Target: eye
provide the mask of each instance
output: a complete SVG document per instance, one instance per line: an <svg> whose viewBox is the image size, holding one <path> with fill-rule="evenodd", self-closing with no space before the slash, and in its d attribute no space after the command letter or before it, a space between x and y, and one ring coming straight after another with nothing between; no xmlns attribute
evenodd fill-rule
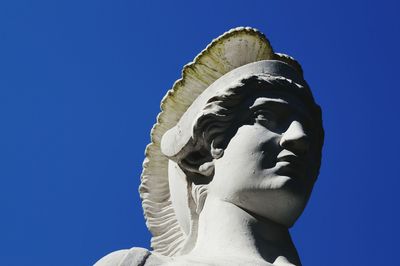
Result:
<svg viewBox="0 0 400 266"><path fill-rule="evenodd" d="M269 129L273 129L276 128L277 124L277 118L275 114L270 111L266 110L259 110L254 113L254 121L259 124Z"/></svg>

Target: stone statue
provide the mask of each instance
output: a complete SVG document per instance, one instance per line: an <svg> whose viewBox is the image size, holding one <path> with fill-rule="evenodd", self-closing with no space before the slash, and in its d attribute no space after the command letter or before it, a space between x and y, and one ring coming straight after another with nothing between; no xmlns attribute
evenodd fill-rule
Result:
<svg viewBox="0 0 400 266"><path fill-rule="evenodd" d="M324 135L320 108L315 102L308 86L303 77L301 66L292 58L286 55L274 53L266 37L256 29L240 27L229 31L216 39L189 64L184 67L182 76L162 100L161 111L151 132L151 143L147 146L141 179L140 192L147 225L153 236L151 241L152 251L140 248L134 248L114 252L97 261L96 266L131 265L302 265L288 230L295 222L305 207L319 172Z"/></svg>

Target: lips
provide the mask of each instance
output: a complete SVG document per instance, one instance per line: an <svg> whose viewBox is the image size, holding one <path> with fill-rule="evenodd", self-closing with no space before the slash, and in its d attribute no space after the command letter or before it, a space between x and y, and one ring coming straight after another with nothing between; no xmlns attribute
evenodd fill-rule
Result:
<svg viewBox="0 0 400 266"><path fill-rule="evenodd" d="M277 162L284 162L293 163L297 163L299 162L299 158L297 156L293 155L287 155L285 156L284 156L277 158Z"/></svg>
<svg viewBox="0 0 400 266"><path fill-rule="evenodd" d="M283 151L279 153L277 157L276 166L278 167L277 172L278 174L291 176L295 177L304 175L304 163L302 159L298 156L291 152L287 150L283 150Z"/></svg>
<svg viewBox="0 0 400 266"><path fill-rule="evenodd" d="M277 162L281 162L296 163L300 163L301 161L301 159L297 155L292 152L287 150L284 150L280 152L277 157Z"/></svg>

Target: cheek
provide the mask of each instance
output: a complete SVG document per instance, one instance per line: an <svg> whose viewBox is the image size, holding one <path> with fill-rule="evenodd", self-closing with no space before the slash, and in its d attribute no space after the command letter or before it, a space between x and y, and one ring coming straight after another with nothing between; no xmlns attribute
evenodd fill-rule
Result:
<svg viewBox="0 0 400 266"><path fill-rule="evenodd" d="M276 134L259 125L246 125L239 128L228 144L224 151L224 154L221 161L227 166L237 168L244 165L249 166L261 161L265 157L273 157L274 152L276 149Z"/></svg>
<svg viewBox="0 0 400 266"><path fill-rule="evenodd" d="M258 186L259 178L265 168L275 164L277 151L277 135L267 130L263 127L258 125L247 125L240 128L227 146L222 157L215 161L215 172L212 186L217 190L222 190L229 194L233 194L238 191Z"/></svg>
<svg viewBox="0 0 400 266"><path fill-rule="evenodd" d="M239 128L226 147L221 162L223 166L242 171L245 169L255 171L253 170L270 168L274 166L276 162L276 157L280 150L279 145L280 135L270 131L264 127L258 124L252 125L245 125Z"/></svg>

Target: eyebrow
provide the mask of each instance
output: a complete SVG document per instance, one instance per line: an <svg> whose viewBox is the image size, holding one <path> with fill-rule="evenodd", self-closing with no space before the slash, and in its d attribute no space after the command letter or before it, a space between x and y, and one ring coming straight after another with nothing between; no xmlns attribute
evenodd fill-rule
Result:
<svg viewBox="0 0 400 266"><path fill-rule="evenodd" d="M249 107L250 110L252 110L259 107L267 105L288 105L290 104L286 101L282 99L276 98L275 99L269 98L257 98L254 103L254 104Z"/></svg>
<svg viewBox="0 0 400 266"><path fill-rule="evenodd" d="M308 110L307 112L301 108L297 108L291 105L291 103L283 99L279 98L269 98L259 97L261 98L257 98L254 102L249 108L252 111L260 108L267 107L278 108L282 110L285 109L289 110L291 112L295 112L299 114L308 122L314 121L313 120L311 115Z"/></svg>

